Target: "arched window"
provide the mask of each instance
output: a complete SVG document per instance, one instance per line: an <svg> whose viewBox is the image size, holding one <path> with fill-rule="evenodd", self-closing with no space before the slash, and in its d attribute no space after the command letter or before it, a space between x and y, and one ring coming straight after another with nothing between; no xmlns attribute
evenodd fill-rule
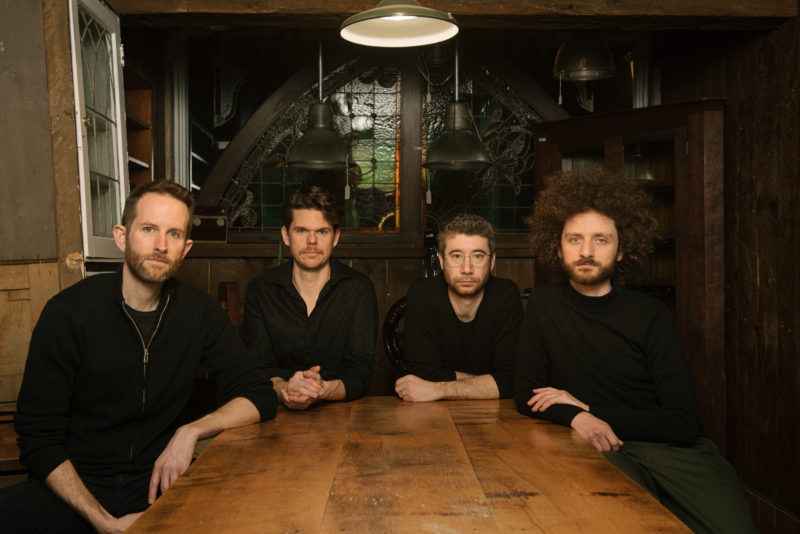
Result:
<svg viewBox="0 0 800 534"><path fill-rule="evenodd" d="M210 177L200 196L208 201L209 189L217 192L214 203L228 214L230 241L259 241L275 234L282 224L279 206L288 195L303 183L323 185L343 199L346 209L344 242L421 243L423 231L456 213L467 210L485 216L501 232L515 232L524 228L523 218L531 212L534 188L533 125L545 119L529 100L522 99L504 79L502 70L486 60L461 59L460 99L471 109L475 126L494 163L482 171L426 171L421 167L427 149L440 133L448 103L453 99L452 52L432 59L427 51L398 50L351 60L329 71L323 79L323 98L332 107L337 128L349 146L348 171L302 171L286 166L286 154L306 127L308 107L319 98L310 67L301 81L299 73L265 101L225 151L239 154L238 160L227 154L229 161L217 167Z"/></svg>

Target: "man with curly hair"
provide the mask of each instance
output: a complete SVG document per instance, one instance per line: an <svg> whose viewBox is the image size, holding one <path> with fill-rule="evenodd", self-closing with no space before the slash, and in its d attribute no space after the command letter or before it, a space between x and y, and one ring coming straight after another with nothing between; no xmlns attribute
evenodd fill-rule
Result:
<svg viewBox="0 0 800 534"><path fill-rule="evenodd" d="M599 168L582 173L561 173L550 178L536 201L530 222L534 252L540 263L562 270L567 281L537 288L527 306L520 335L514 390L515 403L522 414L572 427L616 466L640 484L696 532L742 533L756 532L738 476L711 441L702 437L692 373L684 355L673 319L663 303L615 283L614 276L640 267L652 247L656 223L648 213L649 199L643 190L625 176Z"/></svg>

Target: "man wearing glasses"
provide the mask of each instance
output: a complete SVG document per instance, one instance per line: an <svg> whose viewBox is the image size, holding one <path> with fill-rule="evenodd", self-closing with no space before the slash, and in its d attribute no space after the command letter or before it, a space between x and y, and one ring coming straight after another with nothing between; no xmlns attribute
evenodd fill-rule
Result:
<svg viewBox="0 0 800 534"><path fill-rule="evenodd" d="M512 393L514 362L522 311L519 290L513 281L489 276L495 261L493 228L489 222L479 216L467 213L455 216L441 228L438 237L438 257L443 269L443 276L415 282L408 290L403 350L412 373L397 379L395 390L403 400L415 402L424 402L445 399L482 399L510 397Z"/></svg>

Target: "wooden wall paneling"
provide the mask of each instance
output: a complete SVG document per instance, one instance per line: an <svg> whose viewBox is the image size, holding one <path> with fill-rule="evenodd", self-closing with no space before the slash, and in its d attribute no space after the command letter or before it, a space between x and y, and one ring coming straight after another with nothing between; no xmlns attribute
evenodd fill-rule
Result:
<svg viewBox="0 0 800 534"><path fill-rule="evenodd" d="M47 105L47 83L45 69L45 55L41 3L0 0L0 33L5 44L0 55L0 69L4 74L0 89L0 144L3 148L0 164L0 197L6 201L0 211L0 261L51 259L56 257L56 231L53 204L52 160L48 157L51 153L49 115Z"/></svg>
<svg viewBox="0 0 800 534"><path fill-rule="evenodd" d="M15 402L17 397L27 356L28 347L32 330L47 300L58 292L58 266L54 263L6 265L0 267L0 402Z"/></svg>
<svg viewBox="0 0 800 534"><path fill-rule="evenodd" d="M503 27L551 27L555 25L574 24L582 17L590 17L594 26L606 19L618 25L621 18L645 18L651 27L657 24L653 16L654 12L665 17L664 25L677 26L675 19L688 18L683 24L702 22L704 27L740 25L775 25L776 20L796 15L798 10L795 0L743 0L725 3L703 1L691 2L684 0L629 0L610 3L606 0L592 0L576 3L571 0L554 0L544 3L517 0L495 3L487 3L481 0L431 0L425 6L455 14L460 24L466 27L483 27L501 22ZM192 2L191 12L204 15L245 15L250 19L282 20L284 24L292 20L312 18L317 25L338 26L346 17L375 6L360 0L340 0L333 2L318 0L293 1L286 0L204 0ZM110 5L121 15L187 15L186 2L164 2L160 0L109 0Z"/></svg>
<svg viewBox="0 0 800 534"><path fill-rule="evenodd" d="M69 34L68 5L64 2L49 2L42 2L42 16L44 32L46 68L48 92L50 139L52 148L52 171L55 195L55 211L59 274L59 286L63 289L83 278L83 254L77 150L77 144ZM31 157L43 157L39 154Z"/></svg>
<svg viewBox="0 0 800 534"><path fill-rule="evenodd" d="M183 281L216 297L217 292L217 288L210 286L210 272L212 260L205 258L185 258L175 276Z"/></svg>
<svg viewBox="0 0 800 534"><path fill-rule="evenodd" d="M778 229L771 237L776 254L776 297L777 309L775 329L777 337L777 348L775 403L773 414L775 428L776 470L775 493L777 502L795 513L794 532L800 532L800 494L797 490L797 477L800 473L800 456L795 445L800 441L800 424L796 413L800 404L800 344L797 337L800 332L800 268L800 158L800 23L795 19L775 34L769 52L774 56L774 99L778 104L773 132L775 136L774 160L776 165L776 197L774 207L770 205L769 210L775 213ZM775 532L780 532L782 527L778 519L786 516L777 512Z"/></svg>
<svg viewBox="0 0 800 534"><path fill-rule="evenodd" d="M239 286L239 295L242 302L244 302L247 285L252 279L275 267L276 258L264 258L234 259L212 259L209 277L209 284L212 294L216 294L218 285L223 282L238 282Z"/></svg>
<svg viewBox="0 0 800 534"><path fill-rule="evenodd" d="M55 263L38 263L27 265L31 305L30 304L31 324L33 325L37 322L43 308L49 299L59 292L58 273L58 265Z"/></svg>
<svg viewBox="0 0 800 534"><path fill-rule="evenodd" d="M12 402L16 401L26 358L27 348L32 328L30 308L30 294L27 265L8 265L0 267L0 402Z"/></svg>
<svg viewBox="0 0 800 534"><path fill-rule="evenodd" d="M389 309L397 300L405 296L409 285L421 275L422 269L422 259L389 259L375 258L373 259L351 259L347 261L352 267L368 276L372 281L375 287L378 304L378 338L376 343L375 364L375 374L369 391L369 395L389 395L394 394L394 383L401 373L392 365L387 356L383 347L383 337L382 332L384 320Z"/></svg>
<svg viewBox="0 0 800 534"><path fill-rule="evenodd" d="M800 88L800 25L795 18L773 33L728 36L731 46L721 54L725 73L726 118L725 133L725 323L728 456L751 491L757 523L762 532L782 532L775 518L794 515L792 531L800 530L800 496L795 488L800 465L795 445L800 439L800 423L793 414L800 402L800 367L796 337L800 327L800 312L796 303L800 297L800 276L796 267L800 259L797 206L800 201L800 140L796 126L800 121L800 106L796 96ZM713 67L722 60L703 46L695 46L680 59L687 61L684 70L702 70L705 65ZM675 67L675 79L665 70L663 80L681 79L681 72ZM680 90L671 93L676 100L681 98Z"/></svg>
<svg viewBox="0 0 800 534"><path fill-rule="evenodd" d="M500 278L507 278L513 280L521 291L534 287L534 261L532 257L529 258L497 258L493 275Z"/></svg>

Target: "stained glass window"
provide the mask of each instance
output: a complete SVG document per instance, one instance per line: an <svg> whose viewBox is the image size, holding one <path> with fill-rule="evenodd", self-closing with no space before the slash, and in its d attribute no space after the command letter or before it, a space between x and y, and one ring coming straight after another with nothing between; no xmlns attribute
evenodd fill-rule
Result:
<svg viewBox="0 0 800 534"><path fill-rule="evenodd" d="M494 164L480 171L426 171L426 185L430 191L430 204L426 204L426 219L429 226L437 226L443 221L460 212L471 212L485 217L496 229L504 231L528 231L524 219L531 213L534 196L534 158L532 125L543 120L534 110L513 95L511 91L486 68L474 66L459 84L460 101L465 102L472 113L475 127L489 153ZM429 84L429 94L424 111L423 138L428 149L438 137L442 129L448 104L453 98L451 77L445 83L438 85Z"/></svg>
<svg viewBox="0 0 800 534"><path fill-rule="evenodd" d="M398 191L399 164L398 153L400 118L401 77L399 69L392 66L371 69L356 74L346 65L330 74L325 81L326 102L332 107L336 127L349 146L348 171L300 171L286 166L286 155L293 141L301 136L305 128L308 108L316 99L316 87L288 108L273 122L247 157L219 203L227 212L231 227L265 230L281 227L281 205L288 195L303 184L320 185L327 188L345 202L345 228L389 232L397 229L399 216Z"/></svg>

